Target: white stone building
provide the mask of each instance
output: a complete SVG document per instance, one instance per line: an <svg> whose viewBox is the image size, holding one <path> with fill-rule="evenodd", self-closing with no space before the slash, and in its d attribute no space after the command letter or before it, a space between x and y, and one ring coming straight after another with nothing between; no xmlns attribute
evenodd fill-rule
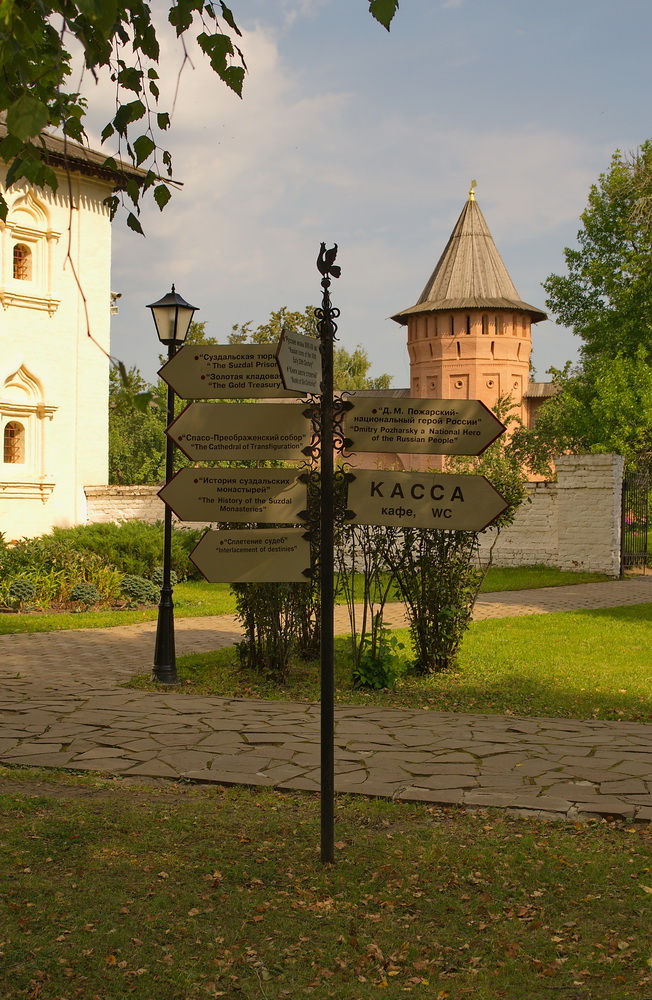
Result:
<svg viewBox="0 0 652 1000"><path fill-rule="evenodd" d="M108 401L111 225L104 199L124 182L126 174L102 168L105 157L76 144L46 136L49 161L58 174L59 186L57 193L19 184L4 192L10 209L5 223L0 224L0 529L7 541L46 532L54 526L65 526L86 521L85 484L106 484L108 464ZM0 122L0 136L6 131Z"/></svg>

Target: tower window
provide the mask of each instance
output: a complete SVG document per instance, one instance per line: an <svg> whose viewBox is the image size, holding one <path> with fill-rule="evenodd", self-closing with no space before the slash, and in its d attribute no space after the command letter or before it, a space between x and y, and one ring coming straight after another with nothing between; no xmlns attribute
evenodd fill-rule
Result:
<svg viewBox="0 0 652 1000"><path fill-rule="evenodd" d="M496 335L502 335L503 331L502 317L496 314L495 321L495 331Z"/></svg>
<svg viewBox="0 0 652 1000"><path fill-rule="evenodd" d="M470 336L471 330L471 319L470 315L466 315L466 334Z"/></svg>
<svg viewBox="0 0 652 1000"><path fill-rule="evenodd" d="M25 463L25 430L23 425L16 421L10 421L5 425L4 432L4 442L3 457L4 463L11 464Z"/></svg>
<svg viewBox="0 0 652 1000"><path fill-rule="evenodd" d="M489 318L485 313L482 317L482 334L487 335L489 331Z"/></svg>
<svg viewBox="0 0 652 1000"><path fill-rule="evenodd" d="M30 249L24 244L15 244L13 250L13 278L19 280L30 280L32 276L32 255Z"/></svg>
<svg viewBox="0 0 652 1000"><path fill-rule="evenodd" d="M455 335L455 322L454 317L455 316L451 315L450 320L450 335L453 336Z"/></svg>

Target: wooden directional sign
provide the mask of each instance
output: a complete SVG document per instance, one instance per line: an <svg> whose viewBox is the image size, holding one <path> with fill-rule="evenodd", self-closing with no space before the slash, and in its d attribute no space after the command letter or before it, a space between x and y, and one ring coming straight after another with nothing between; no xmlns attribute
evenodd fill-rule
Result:
<svg viewBox="0 0 652 1000"><path fill-rule="evenodd" d="M355 514L350 523L467 531L481 531L507 509L508 503L484 476L479 476L359 470L355 470L348 489L348 506Z"/></svg>
<svg viewBox="0 0 652 1000"><path fill-rule="evenodd" d="M214 461L260 459L299 460L303 458L302 449L309 445L311 438L311 423L304 414L305 404L270 404L260 403L222 404L207 402L192 402L167 429L167 433L189 459L196 461Z"/></svg>
<svg viewBox="0 0 652 1000"><path fill-rule="evenodd" d="M307 486L299 481L299 473L293 469L264 469L190 468L186 467L178 472L158 494L180 519L186 521L281 523L303 523L297 515L307 508Z"/></svg>
<svg viewBox="0 0 652 1000"><path fill-rule="evenodd" d="M297 527L283 530L266 529L243 531L218 530L205 532L190 557L204 577L210 582L310 582L310 545L306 530Z"/></svg>
<svg viewBox="0 0 652 1000"><path fill-rule="evenodd" d="M277 348L276 355L281 378L286 389L301 394L319 394L321 390L322 370L322 362L318 339L283 331Z"/></svg>
<svg viewBox="0 0 652 1000"><path fill-rule="evenodd" d="M357 397L352 393L353 408L346 415L346 437L352 442L348 446L352 451L431 454L444 455L479 455L507 429L480 400L429 399L378 397Z"/></svg>
<svg viewBox="0 0 652 1000"><path fill-rule="evenodd" d="M186 399L210 399L274 397L296 397L297 393L286 391L280 376L276 359L274 345L213 345L209 346L185 345L160 369L159 374L172 388L179 397Z"/></svg>

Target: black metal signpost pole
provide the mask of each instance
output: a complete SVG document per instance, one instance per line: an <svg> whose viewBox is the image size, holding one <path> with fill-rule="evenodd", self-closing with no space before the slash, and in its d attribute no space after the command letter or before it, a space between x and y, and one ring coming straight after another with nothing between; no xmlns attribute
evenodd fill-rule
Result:
<svg viewBox="0 0 652 1000"><path fill-rule="evenodd" d="M320 409L321 460L320 473L321 490L320 499L320 544L321 662L321 861L328 864L334 861L334 621L334 471L333 448L334 441L333 398L333 345L337 328L334 321L340 311L332 308L329 294L330 276L339 277L340 269L334 265L338 245L327 252L322 242L317 264L322 277L322 306L316 312L319 323L322 364L322 379Z"/></svg>
<svg viewBox="0 0 652 1000"><path fill-rule="evenodd" d="M163 576L158 613L153 672L153 679L166 684L178 684L176 665L174 623L171 577L171 556L172 510L166 503L164 515L164 533ZM166 442L165 482L169 483L173 475L174 459L174 443L168 435ZM174 410L175 394L172 386L167 387L167 427L174 421ZM177 344L173 342L168 344L168 361L173 357L177 349Z"/></svg>

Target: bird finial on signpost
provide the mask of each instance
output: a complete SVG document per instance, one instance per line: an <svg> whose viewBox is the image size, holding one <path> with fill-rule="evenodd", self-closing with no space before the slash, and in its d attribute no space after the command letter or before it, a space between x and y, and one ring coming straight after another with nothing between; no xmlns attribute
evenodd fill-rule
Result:
<svg viewBox="0 0 652 1000"><path fill-rule="evenodd" d="M317 262L317 267L322 276L326 277L331 276L339 279L342 270L339 266L334 264L337 255L338 247L337 242L330 250L326 250L326 246L323 241L320 246L320 250Z"/></svg>

